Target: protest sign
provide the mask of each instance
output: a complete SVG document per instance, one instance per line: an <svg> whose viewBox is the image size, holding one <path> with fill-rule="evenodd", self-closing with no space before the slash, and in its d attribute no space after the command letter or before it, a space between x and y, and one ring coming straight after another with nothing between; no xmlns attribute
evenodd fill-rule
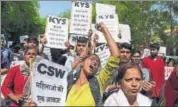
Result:
<svg viewBox="0 0 178 107"><path fill-rule="evenodd" d="M145 48L142 55L142 58L149 56L150 56L150 49Z"/></svg>
<svg viewBox="0 0 178 107"><path fill-rule="evenodd" d="M119 24L119 43L123 43L126 42L130 44L131 39L131 35L130 26L126 24Z"/></svg>
<svg viewBox="0 0 178 107"><path fill-rule="evenodd" d="M95 48L95 54L97 54L99 56L101 64L102 69L103 68L111 53L110 52L109 47L105 44L103 44Z"/></svg>
<svg viewBox="0 0 178 107"><path fill-rule="evenodd" d="M8 41L8 49L9 47L10 46L13 44L13 41Z"/></svg>
<svg viewBox="0 0 178 107"><path fill-rule="evenodd" d="M47 39L47 44L45 46L52 48L64 49L68 48L65 45L66 40L67 42L68 36L68 19L64 18L57 17L53 16L49 16L48 18L47 16L47 24L45 32L45 35Z"/></svg>
<svg viewBox="0 0 178 107"><path fill-rule="evenodd" d="M22 35L24 36L20 36L20 43L23 43L24 41L24 39L28 38L28 35Z"/></svg>
<svg viewBox="0 0 178 107"><path fill-rule="evenodd" d="M66 71L64 66L60 65L57 64L48 60L42 58L42 57L38 57L40 58L37 58L34 64L34 67L32 77L32 90L31 88L32 96L32 100L39 106L64 106L65 104L67 89L67 78L68 72Z"/></svg>
<svg viewBox="0 0 178 107"><path fill-rule="evenodd" d="M104 14L102 13L106 14L107 13L111 14L115 14L116 8L116 6L112 5L105 4L97 3L96 4L96 13Z"/></svg>
<svg viewBox="0 0 178 107"><path fill-rule="evenodd" d="M118 18L117 14L97 14L96 17L96 22L98 23L103 22L107 27L113 39L117 42L119 42L119 37L118 39L119 32L118 23L119 25ZM102 41L105 43L106 43L106 41Z"/></svg>
<svg viewBox="0 0 178 107"><path fill-rule="evenodd" d="M92 11L92 4L88 2L84 1L73 1L72 4L71 20L70 27L70 33L85 35L88 35L88 32L91 27L91 23Z"/></svg>
<svg viewBox="0 0 178 107"><path fill-rule="evenodd" d="M88 36L80 35L74 34L70 34L69 43L74 46L76 45L78 40L85 41L86 41L85 44L88 40Z"/></svg>
<svg viewBox="0 0 178 107"><path fill-rule="evenodd" d="M160 46L160 48L158 52L158 56L166 56L166 47Z"/></svg>
<svg viewBox="0 0 178 107"><path fill-rule="evenodd" d="M169 80L168 79L173 71L174 69L174 67L166 67L168 66L164 67L165 71L164 76L165 74L165 80Z"/></svg>

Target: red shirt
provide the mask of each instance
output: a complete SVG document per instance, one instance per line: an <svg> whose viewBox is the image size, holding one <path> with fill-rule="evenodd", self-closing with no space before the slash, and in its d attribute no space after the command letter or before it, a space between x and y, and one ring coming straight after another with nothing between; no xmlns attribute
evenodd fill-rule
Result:
<svg viewBox="0 0 178 107"><path fill-rule="evenodd" d="M176 76L176 71L173 71L171 74L171 75L167 81L166 82L165 88L164 91L164 95L166 102L166 106L171 106L169 107L174 106L176 106L174 104L176 100L177 98L178 100L178 78Z"/></svg>
<svg viewBox="0 0 178 107"><path fill-rule="evenodd" d="M156 57L156 60L154 60L149 57L146 57L144 58L142 63L144 67L150 69L151 73L152 73L153 79L156 83L155 89L153 95L150 97L159 97L160 90L164 83L164 68L165 64L163 59L160 57Z"/></svg>
<svg viewBox="0 0 178 107"><path fill-rule="evenodd" d="M23 75L20 71L20 66L18 65L13 67L12 67L6 77L2 85L1 89L3 94L5 98L8 98L8 96L11 92L12 93L15 95L23 94L23 89L28 78L28 77ZM17 106L17 105L14 101L13 103L12 101L11 106Z"/></svg>

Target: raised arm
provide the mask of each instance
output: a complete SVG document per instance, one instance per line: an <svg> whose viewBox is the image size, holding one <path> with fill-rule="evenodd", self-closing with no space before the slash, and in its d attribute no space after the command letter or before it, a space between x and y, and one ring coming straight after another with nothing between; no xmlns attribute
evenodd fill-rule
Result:
<svg viewBox="0 0 178 107"><path fill-rule="evenodd" d="M120 56L120 52L119 48L118 48L116 43L113 39L108 29L103 22L99 23L97 28L99 28L97 29L104 33L105 38L108 44L111 54L111 56L118 57Z"/></svg>
<svg viewBox="0 0 178 107"><path fill-rule="evenodd" d="M98 24L98 30L99 30L104 33L105 38L108 44L111 54L111 55L107 61L104 67L103 69L102 67L102 69L97 77L98 79L98 83L99 81L101 95L103 95L103 93L107 86L113 75L113 74L119 66L120 61L119 56L120 58L120 50L118 48L116 43L111 36L109 32L107 27L103 24L105 23L102 23L102 22Z"/></svg>

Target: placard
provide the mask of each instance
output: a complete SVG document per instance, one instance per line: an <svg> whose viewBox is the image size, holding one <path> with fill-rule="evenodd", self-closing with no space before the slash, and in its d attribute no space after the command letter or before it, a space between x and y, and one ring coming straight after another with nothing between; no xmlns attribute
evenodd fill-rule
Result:
<svg viewBox="0 0 178 107"><path fill-rule="evenodd" d="M67 47L65 45L66 40L67 42L68 36L68 19L64 18L62 18L54 16L48 16L47 19L47 26L45 31L45 35L47 39L47 44L44 45L51 48L63 49L66 49Z"/></svg>
<svg viewBox="0 0 178 107"><path fill-rule="evenodd" d="M158 52L158 56L166 56L166 47L161 46Z"/></svg>
<svg viewBox="0 0 178 107"><path fill-rule="evenodd" d="M101 66L103 69L104 66L111 54L109 48L106 44L102 44L104 45L101 45L95 48L95 54L97 54L98 55L100 59Z"/></svg>
<svg viewBox="0 0 178 107"><path fill-rule="evenodd" d="M28 35L22 35L24 36L20 36L20 43L23 43L24 41L24 39L28 38Z"/></svg>
<svg viewBox="0 0 178 107"><path fill-rule="evenodd" d="M88 2L82 1L73 1L72 4L71 20L70 27L70 33L85 35L89 35L88 34L89 29L91 29L92 11L92 4Z"/></svg>
<svg viewBox="0 0 178 107"><path fill-rule="evenodd" d="M131 40L131 33L130 26L126 24L119 24L119 43L123 43L126 42L130 44Z"/></svg>
<svg viewBox="0 0 178 107"><path fill-rule="evenodd" d="M105 4L97 3L96 4L96 13L104 14L102 13L106 14L107 13L111 14L115 14L116 8L116 6L112 5Z"/></svg>
<svg viewBox="0 0 178 107"><path fill-rule="evenodd" d="M174 67L166 67L168 66L164 67L165 71L164 75L165 73L165 80L169 80L168 79L173 71L174 71Z"/></svg>
<svg viewBox="0 0 178 107"><path fill-rule="evenodd" d="M56 63L46 60L41 57L39 58L35 61L32 78L32 99L37 105L38 106L64 106L65 104L66 97L67 91L67 77L68 73L65 68L64 66L56 64Z"/></svg>

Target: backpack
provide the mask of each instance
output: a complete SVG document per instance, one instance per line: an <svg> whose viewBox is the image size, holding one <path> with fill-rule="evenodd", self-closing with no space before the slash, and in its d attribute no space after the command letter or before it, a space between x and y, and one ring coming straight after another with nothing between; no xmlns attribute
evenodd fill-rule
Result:
<svg viewBox="0 0 178 107"><path fill-rule="evenodd" d="M96 77L94 76L90 79L89 80L89 84L91 91L93 97L95 102L96 106L102 106L103 104L102 99L100 93L100 89L98 81ZM68 84L67 89L67 97L72 87L76 82L76 81L78 78L80 74L80 72L75 73L75 74L72 72L70 72L67 77Z"/></svg>

